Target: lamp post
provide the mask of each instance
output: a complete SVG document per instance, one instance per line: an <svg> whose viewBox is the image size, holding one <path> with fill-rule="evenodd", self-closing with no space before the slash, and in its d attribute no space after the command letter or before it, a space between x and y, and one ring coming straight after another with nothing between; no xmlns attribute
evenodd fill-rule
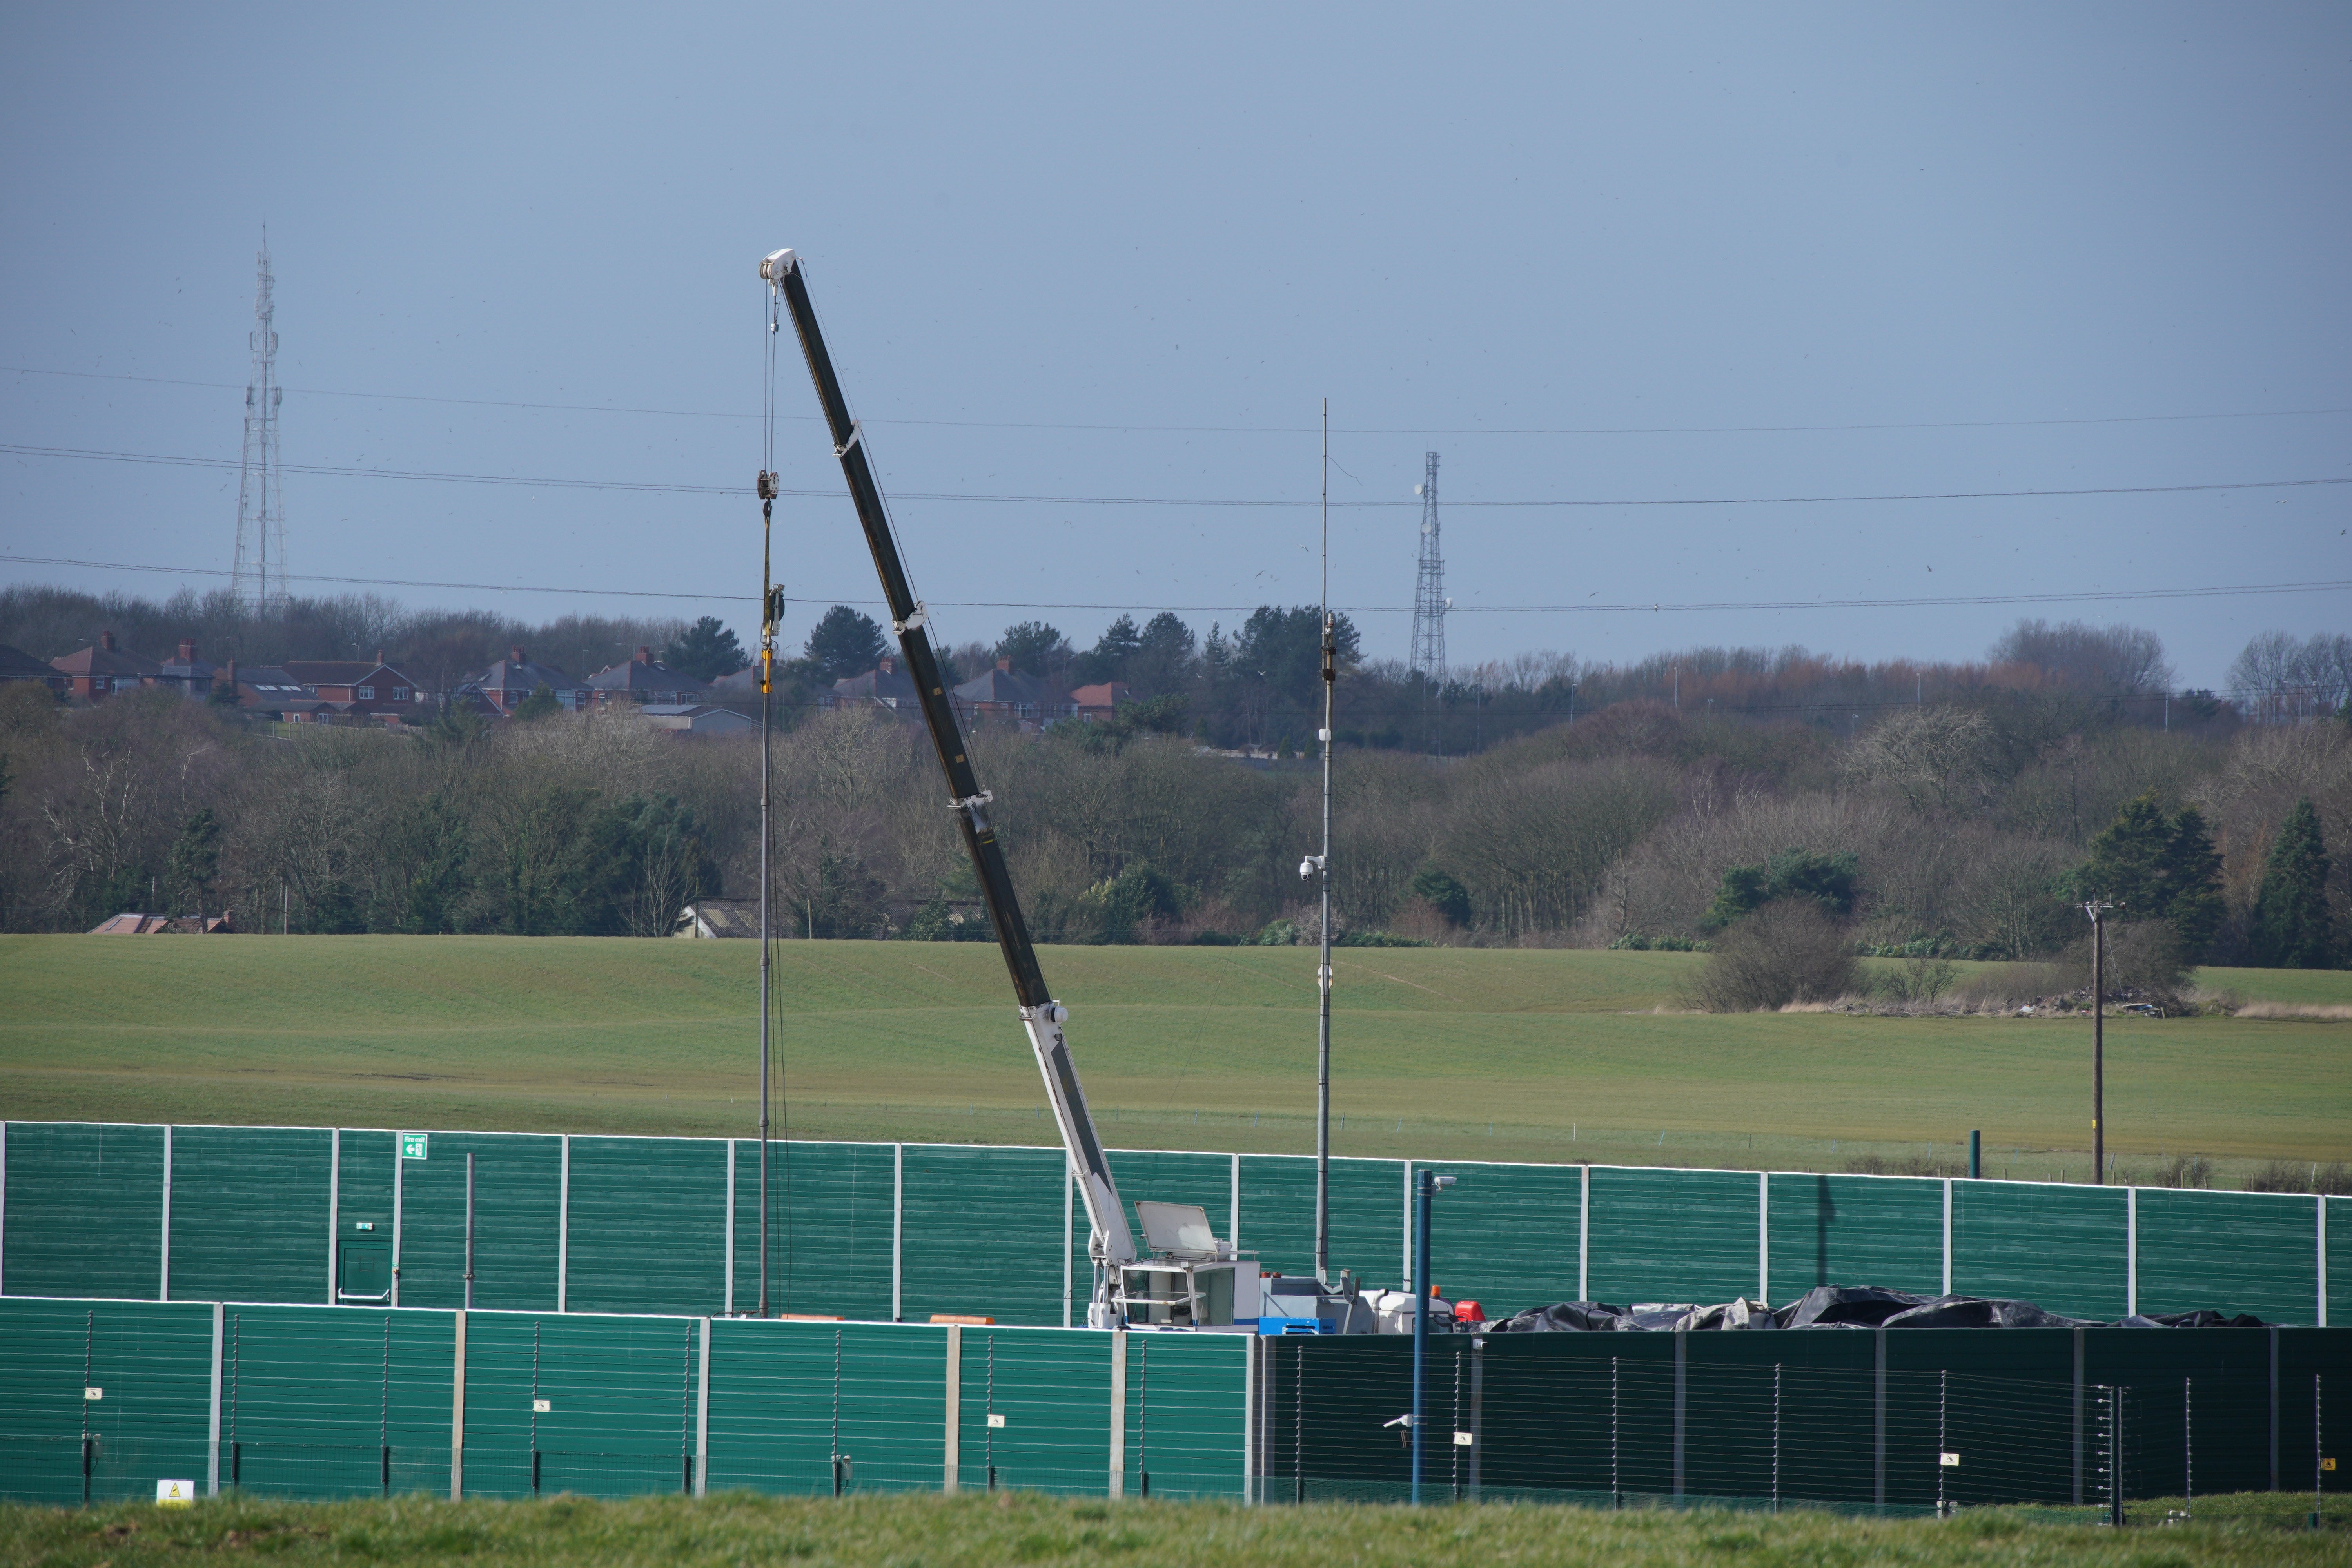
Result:
<svg viewBox="0 0 2352 1568"><path fill-rule="evenodd" d="M1456 1178L1419 1169L1415 1173L1415 1239L1413 1290L1415 1298L1412 1358L1412 1401L1410 1426L1411 1476L1411 1502L1417 1506L1422 1500L1424 1453L1426 1363L1431 1262L1430 1227L1433 1194L1454 1185Z"/></svg>

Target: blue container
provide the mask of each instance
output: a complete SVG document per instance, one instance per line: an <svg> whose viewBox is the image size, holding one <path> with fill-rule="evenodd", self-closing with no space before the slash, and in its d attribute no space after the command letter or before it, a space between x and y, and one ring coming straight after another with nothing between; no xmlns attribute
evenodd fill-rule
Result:
<svg viewBox="0 0 2352 1568"><path fill-rule="evenodd" d="M1310 1317L1262 1316L1257 1320L1260 1335L1302 1335L1332 1334L1337 1332L1337 1321Z"/></svg>

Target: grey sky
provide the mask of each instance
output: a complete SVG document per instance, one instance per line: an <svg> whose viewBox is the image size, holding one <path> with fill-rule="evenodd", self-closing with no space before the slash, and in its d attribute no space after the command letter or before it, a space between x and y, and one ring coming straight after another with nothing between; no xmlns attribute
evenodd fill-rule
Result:
<svg viewBox="0 0 2352 1568"><path fill-rule="evenodd" d="M0 17L0 364L228 384L225 389L0 374L0 440L17 445L236 458L256 247L265 221L276 258L288 463L743 487L759 465L761 253L799 248L845 378L892 491L1312 501L1317 399L1332 398L1335 500L1407 503L1334 510L1337 603L1409 605L1423 450L1441 450L1445 500L1811 496L2352 478L2352 12L2342 6L1013 8L16 6ZM2342 628L2345 594L2050 606L1587 616L1471 614L1476 605L1837 598L2153 588L2352 578L2352 486L2031 500L1535 510L1450 505L1445 516L1455 663L1546 647L1610 659L1693 643L1801 643L1837 654L1972 658L2020 613L2135 622L2162 633L2187 683L2212 683L2254 630ZM739 626L757 589L757 504L741 499L298 475L288 487L296 572L736 595ZM1313 510L898 500L918 586L931 600L1219 606L1315 597ZM226 470L0 455L7 552L226 569L232 552L237 476ZM785 485L824 492L779 507L783 576L794 595L871 599L874 582L789 342L778 440ZM413 604L698 612L681 603L384 589ZM317 390L710 411L738 417L552 411L318 395ZM1084 643L1109 612L941 609L951 641L1040 613ZM4 577L163 594L174 580L0 563ZM1538 435L1496 432L1872 425L1947 428ZM1955 424L2281 411L2294 416L1952 427ZM1406 616L1361 615L1369 653L1402 656Z"/></svg>

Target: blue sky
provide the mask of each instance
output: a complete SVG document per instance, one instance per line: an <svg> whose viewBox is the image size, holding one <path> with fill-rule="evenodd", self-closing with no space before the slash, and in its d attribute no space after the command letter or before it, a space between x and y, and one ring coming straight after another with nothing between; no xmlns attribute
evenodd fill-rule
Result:
<svg viewBox="0 0 2352 1568"><path fill-rule="evenodd" d="M1543 647L1613 659L1699 643L1798 644L1858 657L1973 658L2019 614L2129 621L2161 632L2186 683L2211 684L2253 631L2341 629L2345 593L2084 604L1643 613L1496 613L1481 607L2108 592L2352 578L2352 485L1905 502L1529 508L1475 502L1853 496L2352 479L2352 12L2339 5L1853 7L460 7L12 5L0 19L1 440L11 446L234 460L238 454L256 249L266 222L276 263L289 464L740 489L730 496L297 474L288 482L289 559L296 573L735 596L740 604L384 588L410 603L747 615L756 594L762 253L800 249L923 592L952 642L1038 614L1087 642L1115 611L956 605L1234 606L1316 597L1313 506L1101 504L1092 498L1312 503L1318 398L1333 407L1334 601L1360 607L1368 653L1402 657L1411 596L1423 452L1440 450L1455 664ZM0 453L6 552L226 570L235 543L235 469ZM782 574L794 596L873 598L873 580L797 360L784 361L779 462ZM0 562L5 578L165 593L185 579Z"/></svg>

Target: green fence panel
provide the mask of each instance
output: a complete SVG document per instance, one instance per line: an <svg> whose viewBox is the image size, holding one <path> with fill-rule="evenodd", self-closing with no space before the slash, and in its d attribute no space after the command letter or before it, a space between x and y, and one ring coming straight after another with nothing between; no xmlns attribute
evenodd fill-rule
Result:
<svg viewBox="0 0 2352 1568"><path fill-rule="evenodd" d="M1685 1335L1685 1495L1743 1500L1769 1499L1774 1493L1776 1456L1779 1495L1852 1505L1875 1505L1876 1334L1845 1331L1695 1333ZM1900 1440L1907 1434L1890 1430L1890 1481L1916 1468L1928 1479L1931 1502L1935 1457ZM1887 1501L1898 1500L1891 1486Z"/></svg>
<svg viewBox="0 0 2352 1568"><path fill-rule="evenodd" d="M567 1316L476 1312L467 1315L465 1491L471 1496L512 1497L532 1495L536 1453L538 1489L610 1498L685 1490L686 1463L693 1449L699 1323L689 1318Z"/></svg>
<svg viewBox="0 0 2352 1568"><path fill-rule="evenodd" d="M180 1126L173 1133L172 1293L176 1299L324 1302L329 1298L331 1252L329 1226L330 1132L321 1129Z"/></svg>
<svg viewBox="0 0 2352 1568"><path fill-rule="evenodd" d="M561 1140L552 1135L434 1132L429 1137L425 1159L404 1162L400 1302L403 1307L461 1308L465 1303L467 1155L475 1155L475 1307L485 1310L552 1310L557 1301ZM576 1294L582 1237L575 1224L572 1243ZM340 1227L344 1237L356 1234L348 1217Z"/></svg>
<svg viewBox="0 0 2352 1568"><path fill-rule="evenodd" d="M709 1489L747 1489L773 1494L822 1496L856 1491L938 1490L944 1479L946 1330L927 1326L724 1321L712 1323Z"/></svg>
<svg viewBox="0 0 2352 1568"><path fill-rule="evenodd" d="M2305 1491L2318 1484L2336 1494L2326 1505L2333 1518L2339 1509L2352 1513L2352 1478L2342 1457L2352 1445L2352 1329L2283 1329L2276 1331L2279 1343L2279 1487L2289 1491ZM2315 1471L2315 1460L2323 1455L2338 1458L2338 1469L2331 1474ZM2315 1424L2315 1395L2320 1421Z"/></svg>
<svg viewBox="0 0 2352 1568"><path fill-rule="evenodd" d="M1482 1163L1415 1163L1414 1167L1456 1177L1456 1184L1433 1199L1432 1279L1446 1300L1476 1301L1491 1321L1527 1309L1574 1299L1578 1283L1582 1167Z"/></svg>
<svg viewBox="0 0 2352 1568"><path fill-rule="evenodd" d="M1711 1303L1753 1295L1759 1289L1759 1177L1753 1173L1654 1170L1595 1165L1591 1169L1590 1299L1623 1305L1636 1301Z"/></svg>
<svg viewBox="0 0 2352 1568"><path fill-rule="evenodd" d="M2327 1326L2352 1326L2352 1197L2331 1196L2325 1199L2326 1235L2327 1239L2326 1272L2326 1311L2324 1321Z"/></svg>
<svg viewBox="0 0 2352 1568"><path fill-rule="evenodd" d="M726 1143L719 1140L573 1137L571 1142L567 1307L571 1312L704 1313L724 1310Z"/></svg>
<svg viewBox="0 0 2352 1568"><path fill-rule="evenodd" d="M2316 1199L2308 1196L2141 1188L2137 1192L2137 1309L2144 1315L2210 1308L2231 1314L2250 1312L2270 1322L2315 1323L2317 1290Z"/></svg>
<svg viewBox="0 0 2352 1568"><path fill-rule="evenodd" d="M335 1192L336 1228L339 1242L362 1234L358 1227L364 1223L371 1228L365 1233L378 1238L390 1238L394 1233L396 1134L391 1131L344 1129L334 1134L339 1150L337 1187Z"/></svg>
<svg viewBox="0 0 2352 1568"><path fill-rule="evenodd" d="M11 1295L157 1299L161 1286L164 1129L142 1124L11 1122L5 1131L5 1254L0 1259L0 1288Z"/></svg>
<svg viewBox="0 0 2352 1568"><path fill-rule="evenodd" d="M1366 1288L1402 1288L1404 1274L1405 1163L1383 1159L1334 1158L1330 1163L1330 1269L1353 1271ZM1258 1255L1265 1270L1290 1276L1314 1275L1316 1163L1310 1156L1243 1155L1240 1247Z"/></svg>
<svg viewBox="0 0 2352 1568"><path fill-rule="evenodd" d="M1954 1181L1952 1289L1963 1295L2030 1300L2063 1315L2108 1321L2125 1315L2127 1279L2126 1194L2122 1189L2009 1182Z"/></svg>
<svg viewBox="0 0 2352 1568"><path fill-rule="evenodd" d="M988 1489L992 1464L995 1488L1081 1496L1106 1496L1109 1489L1110 1366L1113 1335L1082 1330L1001 1330L966 1326L961 1335L959 1487L971 1491ZM991 1425L991 1415L1002 1417L1003 1426Z"/></svg>
<svg viewBox="0 0 2352 1568"><path fill-rule="evenodd" d="M1878 1285L1930 1296L1942 1292L1944 1184L1939 1179L1775 1173L1769 1179L1769 1300L1785 1305L1819 1285Z"/></svg>
<svg viewBox="0 0 2352 1568"><path fill-rule="evenodd" d="M1255 1340L1244 1334L1129 1333L1128 1337L1124 1492L1130 1497L1243 1499L1245 1495L1246 1358Z"/></svg>
<svg viewBox="0 0 2352 1568"><path fill-rule="evenodd" d="M1066 1163L1061 1150L1012 1147L907 1145L904 1150L903 1316L917 1323L935 1313L987 1315L1007 1324L1060 1324L1066 1248L1061 1243ZM1074 1279L1078 1300L1083 1304L1087 1277L1082 1255ZM1083 1207L1072 1223L1083 1234Z"/></svg>
<svg viewBox="0 0 2352 1568"><path fill-rule="evenodd" d="M184 1479L204 1488L210 1403L212 1309L209 1304L10 1300L0 1303L0 1500L68 1506L82 1502L84 1438L91 1439L90 1501L152 1500L157 1479Z"/></svg>
<svg viewBox="0 0 2352 1568"><path fill-rule="evenodd" d="M891 1317L894 1146L885 1143L770 1142L770 1310L884 1321ZM734 1310L753 1312L760 1306L760 1145L755 1139L735 1141Z"/></svg>
<svg viewBox="0 0 2352 1568"><path fill-rule="evenodd" d="M225 1309L220 1473L223 1485L263 1496L320 1499L447 1492L454 1385L454 1320L448 1312L409 1310L236 1305Z"/></svg>

